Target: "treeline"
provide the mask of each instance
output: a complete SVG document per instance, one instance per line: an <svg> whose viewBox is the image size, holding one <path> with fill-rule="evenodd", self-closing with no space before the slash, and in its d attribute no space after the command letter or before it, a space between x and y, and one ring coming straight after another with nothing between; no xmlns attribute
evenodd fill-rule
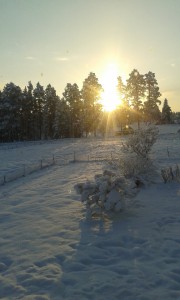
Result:
<svg viewBox="0 0 180 300"><path fill-rule="evenodd" d="M58 96L55 89L49 83L45 89L38 81L34 88L31 82L23 89L11 82L5 85L2 91L0 91L0 142L5 142L25 140L54 139L69 137L79 137L86 136L90 133L96 135L97 131L103 134L106 130L108 117L99 101L103 90L95 74L91 72L84 81L81 91L76 83L72 84L68 83L65 88L62 98ZM161 113L159 109L160 102L159 97L161 96L155 74L151 72L143 75L134 69L130 74L126 85L122 82L122 78L118 76L118 82L117 89L119 93L119 101L120 105L112 115L113 121L120 126L136 121L140 124L140 121L161 122L166 123L171 121L171 109L166 98Z"/></svg>

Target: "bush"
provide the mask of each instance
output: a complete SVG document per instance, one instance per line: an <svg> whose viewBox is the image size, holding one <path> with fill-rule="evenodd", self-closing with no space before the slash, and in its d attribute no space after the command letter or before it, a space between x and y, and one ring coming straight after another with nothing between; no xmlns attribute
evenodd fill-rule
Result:
<svg viewBox="0 0 180 300"><path fill-rule="evenodd" d="M149 176L154 172L154 167L152 162L149 157L149 154L153 146L157 139L158 135L158 128L154 126L147 126L146 128L140 129L134 132L134 134L130 136L127 140L123 145L123 151L125 152L125 156L116 160L112 160L111 164L117 169L121 170L121 173L127 178L134 178L138 176L146 177L148 181Z"/></svg>
<svg viewBox="0 0 180 300"><path fill-rule="evenodd" d="M148 128L135 131L135 133L127 139L127 142L123 145L123 149L126 151L125 158L114 159L109 162L108 167L102 174L95 175L94 181L89 183L89 181L75 185L75 189L81 194L81 201L86 204L88 214L93 215L101 215L102 213L123 211L129 204L132 197L136 195L138 188L144 185L148 179L147 174L152 174L152 163L148 156L149 153L158 136L158 129L155 127L148 126Z"/></svg>
<svg viewBox="0 0 180 300"><path fill-rule="evenodd" d="M164 181L164 183L171 182L173 181L180 182L180 170L178 165L177 164L174 168L172 167L168 167L161 170L161 175Z"/></svg>
<svg viewBox="0 0 180 300"><path fill-rule="evenodd" d="M154 172L154 167L151 160L149 159L140 158L136 156L126 154L126 157L117 159L118 160L113 160L109 163L113 166L114 169L119 169L124 177L128 179L129 178L134 178L141 177L148 178L148 176Z"/></svg>
<svg viewBox="0 0 180 300"><path fill-rule="evenodd" d="M81 201L86 204L87 213L92 216L97 215L101 215L105 212L118 212L124 210L125 206L127 206L127 199L133 197L137 192L137 188L139 187L139 183L132 180L128 180L114 172L109 170L105 170L102 174L95 175L95 181L92 182L88 181L84 183L78 183L75 187L76 191L81 195Z"/></svg>
<svg viewBox="0 0 180 300"><path fill-rule="evenodd" d="M135 131L133 135L132 134L124 145L123 143L123 146L124 150L135 154L140 158L142 158L147 159L150 151L151 151L152 147L156 141L157 139L159 130L158 129L156 126L147 126L147 128L140 129Z"/></svg>

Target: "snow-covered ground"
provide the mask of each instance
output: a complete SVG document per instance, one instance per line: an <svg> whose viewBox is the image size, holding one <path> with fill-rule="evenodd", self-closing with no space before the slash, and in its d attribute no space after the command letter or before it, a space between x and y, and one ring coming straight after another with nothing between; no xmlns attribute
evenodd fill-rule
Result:
<svg viewBox="0 0 180 300"><path fill-rule="evenodd" d="M51 299L86 300L90 299L103 300L115 299L128 300L163 300L180 299L180 184L175 182L164 184L159 174L155 179L155 183L141 189L134 199L131 207L126 211L116 215L111 219L86 219L86 211L74 189L75 184L89 179L93 179L95 174L101 172L105 164L103 159L121 151L121 138L101 139L65 140L39 144L4 145L0 147L0 173L3 177L8 172L17 170L22 165L37 164L40 160L54 156L56 161L54 165L0 186L0 299L20 299L33 300ZM179 125L174 126L160 126L160 132L158 140L153 148L152 155L159 173L162 167L180 163L180 142ZM74 154L82 160L72 163Z"/></svg>
<svg viewBox="0 0 180 300"><path fill-rule="evenodd" d="M55 161L55 164L62 165L66 164L75 160L86 161L94 161L105 160L109 159L117 153L121 147L122 139L113 138L101 139L90 138L86 139L68 139L58 140L46 142L33 142L2 144L0 146L0 159L1 163L0 168L0 185L4 183L4 177L6 182L8 182L38 170L43 166L52 165Z"/></svg>

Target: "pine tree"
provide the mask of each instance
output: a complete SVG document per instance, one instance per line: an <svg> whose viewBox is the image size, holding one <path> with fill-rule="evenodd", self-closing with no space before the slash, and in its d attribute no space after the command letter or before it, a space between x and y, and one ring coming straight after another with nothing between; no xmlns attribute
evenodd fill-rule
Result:
<svg viewBox="0 0 180 300"><path fill-rule="evenodd" d="M160 94L159 89L157 81L155 77L155 73L149 72L146 75L145 73L146 91L147 99L144 103L144 111L146 120L151 122L152 121L158 121L160 118L160 111L158 105L162 104L160 103L162 102L158 99L161 95L161 92Z"/></svg>
<svg viewBox="0 0 180 300"><path fill-rule="evenodd" d="M95 74L91 72L88 77L84 80L82 89L81 94L82 92L83 106L83 124L86 135L87 136L89 132L94 132L94 135L96 135L96 130L98 126L100 114L102 109L102 107L98 102L100 99L101 92L103 91L102 87L99 83L97 78Z"/></svg>
<svg viewBox="0 0 180 300"><path fill-rule="evenodd" d="M35 134L35 137L38 139L42 139L43 135L43 114L45 99L45 94L43 86L42 87L38 81L36 87L33 92L34 100L34 106L33 111L35 127L37 131Z"/></svg>
<svg viewBox="0 0 180 300"><path fill-rule="evenodd" d="M82 110L83 106L82 105L81 94L79 90L78 86L76 83L72 84L68 83L63 94L63 98L65 101L69 109L69 116L70 136L73 137L80 137L82 134L82 130L81 126L82 120Z"/></svg>
<svg viewBox="0 0 180 300"><path fill-rule="evenodd" d="M55 119L56 106L58 101L59 101L59 97L56 95L56 91L49 83L45 89L44 100L43 118L44 130L43 128L45 138L47 139L48 138L52 139L54 135L54 131L53 127Z"/></svg>
<svg viewBox="0 0 180 300"><path fill-rule="evenodd" d="M135 114L135 118L138 123L138 128L139 128L142 111L141 109L142 107L142 98L144 97L145 93L145 82L144 75L142 75L135 69L130 73L129 78L127 81L127 96L128 96L132 106Z"/></svg>
<svg viewBox="0 0 180 300"><path fill-rule="evenodd" d="M22 116L21 120L22 134L22 139L28 140L32 140L34 135L35 127L34 129L33 114L33 107L34 103L33 94L33 86L30 80L28 83L28 86L24 88L23 92L22 103Z"/></svg>
<svg viewBox="0 0 180 300"><path fill-rule="evenodd" d="M117 92L118 90L120 100L120 104L117 108L116 110L116 114L117 124L121 126L121 131L122 129L122 127L128 124L129 122L129 118L130 110L129 101L126 92L126 85L123 84L122 79L120 76L116 79L118 80L117 88Z"/></svg>
<svg viewBox="0 0 180 300"><path fill-rule="evenodd" d="M163 103L162 112L161 117L162 123L166 124L167 123L171 123L171 116L172 112L170 106L168 105L168 101L165 97L165 99Z"/></svg>
<svg viewBox="0 0 180 300"><path fill-rule="evenodd" d="M53 137L57 139L58 138L62 138L69 137L70 135L70 129L68 121L69 115L69 109L67 104L65 100L63 99L59 99L59 100L56 104L55 117L53 127L53 133L54 133Z"/></svg>

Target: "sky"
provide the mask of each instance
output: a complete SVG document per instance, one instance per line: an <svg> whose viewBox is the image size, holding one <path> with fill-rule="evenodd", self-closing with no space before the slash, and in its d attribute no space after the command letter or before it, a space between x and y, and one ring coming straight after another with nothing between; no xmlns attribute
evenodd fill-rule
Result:
<svg viewBox="0 0 180 300"><path fill-rule="evenodd" d="M0 89L2 90L6 83L12 82L23 88L31 81L34 86L39 82L45 87L50 83L56 90L57 94L61 97L67 83L77 83L80 89L90 72L94 72L102 85L107 85L111 80L115 83L117 76L121 76L125 82L128 78L130 73L135 68L142 74L152 71L155 75L162 95L160 99L162 103L166 97L172 111L180 111L180 41L179 37L180 19L180 0L62 0L0 0Z"/></svg>

